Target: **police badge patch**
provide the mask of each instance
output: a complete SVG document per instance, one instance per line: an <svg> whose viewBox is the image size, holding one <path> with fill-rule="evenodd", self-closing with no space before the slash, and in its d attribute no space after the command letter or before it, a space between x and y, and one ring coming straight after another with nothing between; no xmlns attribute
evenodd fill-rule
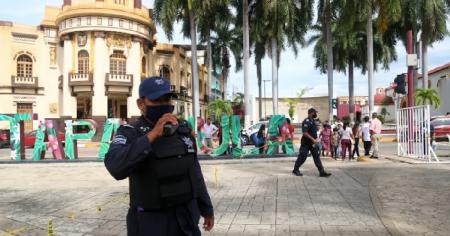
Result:
<svg viewBox="0 0 450 236"><path fill-rule="evenodd" d="M188 137L183 137L182 139L187 146L188 148L188 152L193 153L191 152L195 152L195 151L193 147L193 141Z"/></svg>
<svg viewBox="0 0 450 236"><path fill-rule="evenodd" d="M113 140L112 143L115 144L126 144L127 138L125 136L121 135L116 135Z"/></svg>

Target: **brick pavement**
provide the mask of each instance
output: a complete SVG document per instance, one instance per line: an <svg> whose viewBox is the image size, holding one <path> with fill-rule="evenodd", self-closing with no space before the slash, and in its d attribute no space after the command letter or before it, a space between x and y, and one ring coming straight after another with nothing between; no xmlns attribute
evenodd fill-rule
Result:
<svg viewBox="0 0 450 236"><path fill-rule="evenodd" d="M448 167L444 165L437 175L433 175L431 165L414 166L381 160L369 163L336 163L329 159L324 160L325 166L333 175L329 178L319 178L318 173L311 160L307 160L306 165L300 169L305 175L301 177L296 177L290 174L293 162L293 157L287 162L277 162L253 161L249 164L218 164L219 186L215 186L215 162L203 162L202 167L216 213L215 227L211 232L202 235L295 235L372 236L389 235L383 223L387 224L393 231L411 235L415 232L431 232L441 236L450 231L449 226L444 224L442 219L449 219L449 200L442 187L449 187L446 183L435 179L448 180ZM0 166L0 234L27 226L34 226L14 234L20 236L47 235L47 223L51 219L56 235L72 236L93 236L126 235L125 217L127 209L127 198L122 196L127 192L128 181L115 181L105 169L102 163L64 164L29 164ZM405 178L411 173L417 174L424 169L430 173L418 186L414 185L421 175ZM371 197L376 199L381 204L373 206ZM75 212L75 219L70 218Z"/></svg>

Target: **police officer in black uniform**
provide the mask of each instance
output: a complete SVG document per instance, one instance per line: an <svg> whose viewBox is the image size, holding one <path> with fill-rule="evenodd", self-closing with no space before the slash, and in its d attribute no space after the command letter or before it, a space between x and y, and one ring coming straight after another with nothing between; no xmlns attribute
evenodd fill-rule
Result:
<svg viewBox="0 0 450 236"><path fill-rule="evenodd" d="M301 144L298 157L295 163L294 170L291 172L297 176L302 176L303 174L298 170L303 164L306 160L309 151L313 155L314 162L319 171L321 177L327 177L332 174L326 172L324 169L319 156L319 152L317 144L320 142L317 139L317 126L314 120L317 116L317 111L313 108L308 109L308 118L304 119L302 123L302 129L303 135L301 140Z"/></svg>
<svg viewBox="0 0 450 236"><path fill-rule="evenodd" d="M192 127L185 121L179 121L176 115L172 114L174 108L170 99L178 97L170 91L170 82L162 77L151 77L146 79L140 84L137 105L143 114L138 120L119 127L104 160L106 168L115 179L122 180L129 177L130 205L126 220L128 236L197 236L201 235L198 225L201 216L205 218L203 228L209 232L214 226L214 218L213 207L208 193L197 157L197 148L195 139L192 134Z"/></svg>

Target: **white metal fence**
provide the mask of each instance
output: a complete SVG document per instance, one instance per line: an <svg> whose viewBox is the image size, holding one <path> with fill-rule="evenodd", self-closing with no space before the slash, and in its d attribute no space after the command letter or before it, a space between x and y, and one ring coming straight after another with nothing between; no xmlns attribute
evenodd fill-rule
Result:
<svg viewBox="0 0 450 236"><path fill-rule="evenodd" d="M430 114L429 105L424 106L419 106L408 108L399 109L397 112L397 129L398 151L398 155L401 156L417 158L427 160L430 162L439 162L439 160L431 147L430 136Z"/></svg>

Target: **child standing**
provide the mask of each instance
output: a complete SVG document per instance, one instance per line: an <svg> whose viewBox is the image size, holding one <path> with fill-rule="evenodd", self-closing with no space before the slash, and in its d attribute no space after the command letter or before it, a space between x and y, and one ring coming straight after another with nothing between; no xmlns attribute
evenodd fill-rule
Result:
<svg viewBox="0 0 450 236"><path fill-rule="evenodd" d="M336 160L338 154L337 151L339 146L340 140L340 136L337 128L334 128L333 130L333 134L331 140L331 154L332 158Z"/></svg>

